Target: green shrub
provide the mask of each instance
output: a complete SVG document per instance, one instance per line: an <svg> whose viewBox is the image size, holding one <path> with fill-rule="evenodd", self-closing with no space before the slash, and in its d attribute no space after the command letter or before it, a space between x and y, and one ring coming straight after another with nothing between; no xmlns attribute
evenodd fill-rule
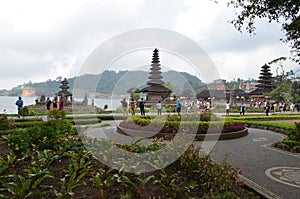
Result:
<svg viewBox="0 0 300 199"><path fill-rule="evenodd" d="M191 177L192 180L196 180L199 183L204 187L205 187L209 190L209 194L212 195L224 194L229 191L235 190L239 181L238 175L239 171L236 170L225 161L220 164L215 163L208 155L204 155L200 148L193 145L191 145L180 158L181 165L186 174ZM202 157L200 156L202 153Z"/></svg>
<svg viewBox="0 0 300 199"><path fill-rule="evenodd" d="M8 146L12 149L16 151L24 151L24 152L28 150L28 149L31 145L31 139L29 135L28 131L27 131L19 130L21 131L16 131L9 135L8 138Z"/></svg>
<svg viewBox="0 0 300 199"><path fill-rule="evenodd" d="M126 121L129 124L134 124L139 126L143 126L160 127L167 128L180 129L178 128L193 129L197 128L200 129L208 129L209 127L216 128L222 128L223 126L228 127L228 126L232 126L237 123L236 121L232 120L226 120L225 122L221 121L200 121L194 118L196 117L192 115L189 116L190 118L182 118L186 116L182 116L175 114L177 115L168 115L167 117L163 116L160 116L155 119L148 119L147 117L135 116L128 117ZM186 120L181 120L181 118L186 119ZM189 119L192 121L187 120Z"/></svg>
<svg viewBox="0 0 300 199"><path fill-rule="evenodd" d="M13 127L12 122L12 121L8 119L6 114L0 114L0 131L3 130L7 130L12 128Z"/></svg>
<svg viewBox="0 0 300 199"><path fill-rule="evenodd" d="M54 120L50 120L46 122L41 122L36 125L30 127L25 130L21 131L17 131L13 133L8 136L8 142L11 149L16 150L22 150L26 151L32 144L36 145L38 149L56 149L59 143L59 140L66 138L69 133L73 133L75 130L72 125L69 121L59 120L58 121ZM20 123L23 124L25 123Z"/></svg>
<svg viewBox="0 0 300 199"><path fill-rule="evenodd" d="M300 142L300 122L295 122L295 129L294 131L290 131L288 135L289 139L299 142Z"/></svg>
<svg viewBox="0 0 300 199"><path fill-rule="evenodd" d="M96 118L91 118L93 119L75 119L72 121L70 122L74 125L81 125L92 124L96 124L101 123L101 120Z"/></svg>
<svg viewBox="0 0 300 199"><path fill-rule="evenodd" d="M53 109L55 110L50 110L48 114L48 116L50 119L54 119L56 120L60 119L64 119L66 115L65 111L61 110Z"/></svg>
<svg viewBox="0 0 300 199"><path fill-rule="evenodd" d="M282 140L281 143L285 144L291 147L291 148L296 146L300 146L300 142L295 140L291 140L291 139L286 138Z"/></svg>
<svg viewBox="0 0 300 199"><path fill-rule="evenodd" d="M43 119L41 118L17 118L19 119L14 119L15 124L16 123L21 122L30 122L39 121L43 121Z"/></svg>
<svg viewBox="0 0 300 199"><path fill-rule="evenodd" d="M43 124L43 121L30 121L26 122L18 122L14 123L14 126L17 128L26 128L33 127L38 125Z"/></svg>
<svg viewBox="0 0 300 199"><path fill-rule="evenodd" d="M29 115L29 110L27 106L25 106L21 109L20 114L20 115L24 117Z"/></svg>
<svg viewBox="0 0 300 199"><path fill-rule="evenodd" d="M245 120L249 121L250 120L261 121L278 120L291 120L300 119L300 115L286 115L280 114L278 115L275 114L267 116L263 115L246 115L242 116L238 115L230 115L225 117L227 118L231 118L237 120Z"/></svg>

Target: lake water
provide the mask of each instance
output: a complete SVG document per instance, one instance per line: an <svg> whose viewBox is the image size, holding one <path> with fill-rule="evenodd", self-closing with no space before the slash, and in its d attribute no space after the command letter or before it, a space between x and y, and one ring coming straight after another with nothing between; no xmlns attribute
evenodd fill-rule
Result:
<svg viewBox="0 0 300 199"><path fill-rule="evenodd" d="M15 104L15 103L18 99L18 97L14 96L0 96L0 113L15 114L17 113L17 107ZM94 100L94 104L98 107L103 108L105 104L107 104L109 110L115 110L120 104L121 99L107 99L95 98ZM22 98L24 102L24 106L35 104L35 101L36 97L22 97ZM91 105L92 103L92 99L88 99L88 104ZM74 101L83 101L83 97L82 99L79 99L75 98Z"/></svg>

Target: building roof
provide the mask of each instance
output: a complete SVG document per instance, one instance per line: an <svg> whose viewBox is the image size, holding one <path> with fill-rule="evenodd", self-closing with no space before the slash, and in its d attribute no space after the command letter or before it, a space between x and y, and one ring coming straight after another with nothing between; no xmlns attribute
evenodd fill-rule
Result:
<svg viewBox="0 0 300 199"><path fill-rule="evenodd" d="M153 84L148 86L147 86L141 89L140 88L140 92L147 93L168 93L168 94L172 92L172 91L164 86L157 84L158 85Z"/></svg>
<svg viewBox="0 0 300 199"><path fill-rule="evenodd" d="M72 96L72 93L68 91L60 91L56 93L56 95L60 96L69 97L67 96Z"/></svg>
<svg viewBox="0 0 300 199"><path fill-rule="evenodd" d="M258 89L255 90L249 93L251 95L263 95L265 93L263 89L258 88Z"/></svg>
<svg viewBox="0 0 300 199"><path fill-rule="evenodd" d="M201 98L205 99L215 97L217 99L221 99L228 98L229 96L229 94L224 92L224 90L221 90L212 89L208 90L205 90L201 92L196 95L197 98Z"/></svg>

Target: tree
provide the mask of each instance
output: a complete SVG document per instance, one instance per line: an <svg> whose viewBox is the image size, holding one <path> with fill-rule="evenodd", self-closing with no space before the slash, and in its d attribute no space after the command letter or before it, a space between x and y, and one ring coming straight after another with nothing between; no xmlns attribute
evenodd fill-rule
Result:
<svg viewBox="0 0 300 199"><path fill-rule="evenodd" d="M299 63L300 61L300 18L299 14L300 6L300 0L231 0L228 4L228 6L233 6L236 11L236 18L231 22L240 32L245 24L247 32L251 34L255 33L255 23L257 18L267 18L270 23L274 21L282 25L282 29L287 37L281 40L291 45L291 51L293 60Z"/></svg>
<svg viewBox="0 0 300 199"><path fill-rule="evenodd" d="M272 98L273 99L277 101L281 101L289 103L290 102L295 99L295 94L293 86L293 75L294 75L293 71L284 72L286 71L284 71L282 63L280 63L280 66L282 70L282 73L275 76L274 79L276 86L276 87L270 94ZM279 58L269 62L269 64L273 64L286 59L280 58Z"/></svg>
<svg viewBox="0 0 300 199"><path fill-rule="evenodd" d="M281 82L270 94L272 99L273 99L280 102L281 101L289 103L293 99L292 92L292 86L291 82Z"/></svg>
<svg viewBox="0 0 300 199"><path fill-rule="evenodd" d="M165 87L169 89L173 92L174 92L174 85L170 82L166 82L164 85Z"/></svg>
<svg viewBox="0 0 300 199"><path fill-rule="evenodd" d="M133 95L132 96L135 101L138 101L140 97L139 93L133 93Z"/></svg>

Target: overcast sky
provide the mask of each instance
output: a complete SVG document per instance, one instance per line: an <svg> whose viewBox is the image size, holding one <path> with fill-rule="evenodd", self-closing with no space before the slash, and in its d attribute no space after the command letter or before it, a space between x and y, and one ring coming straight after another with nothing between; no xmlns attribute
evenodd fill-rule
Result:
<svg viewBox="0 0 300 199"><path fill-rule="evenodd" d="M78 74L82 65L89 55L100 45L116 35L129 31L144 28L157 28L175 31L197 42L206 52L214 63L222 78L229 80L240 78L246 79L258 77L261 66L277 58L290 55L288 46L279 40L284 36L278 24L270 24L265 21L258 21L256 36L250 36L246 33L241 34L228 22L234 18L234 11L226 6L225 1L221 1L217 4L209 0L165 0L161 1L139 0L28 0L10 0L8 1L0 1L0 89L9 89L13 87L30 81L35 82L45 81L49 79L55 79L59 76L66 77L72 77ZM294 69L298 65L287 60L284 64L284 70ZM277 64L273 64L271 72L276 73ZM130 66L123 66L120 68L126 68Z"/></svg>

